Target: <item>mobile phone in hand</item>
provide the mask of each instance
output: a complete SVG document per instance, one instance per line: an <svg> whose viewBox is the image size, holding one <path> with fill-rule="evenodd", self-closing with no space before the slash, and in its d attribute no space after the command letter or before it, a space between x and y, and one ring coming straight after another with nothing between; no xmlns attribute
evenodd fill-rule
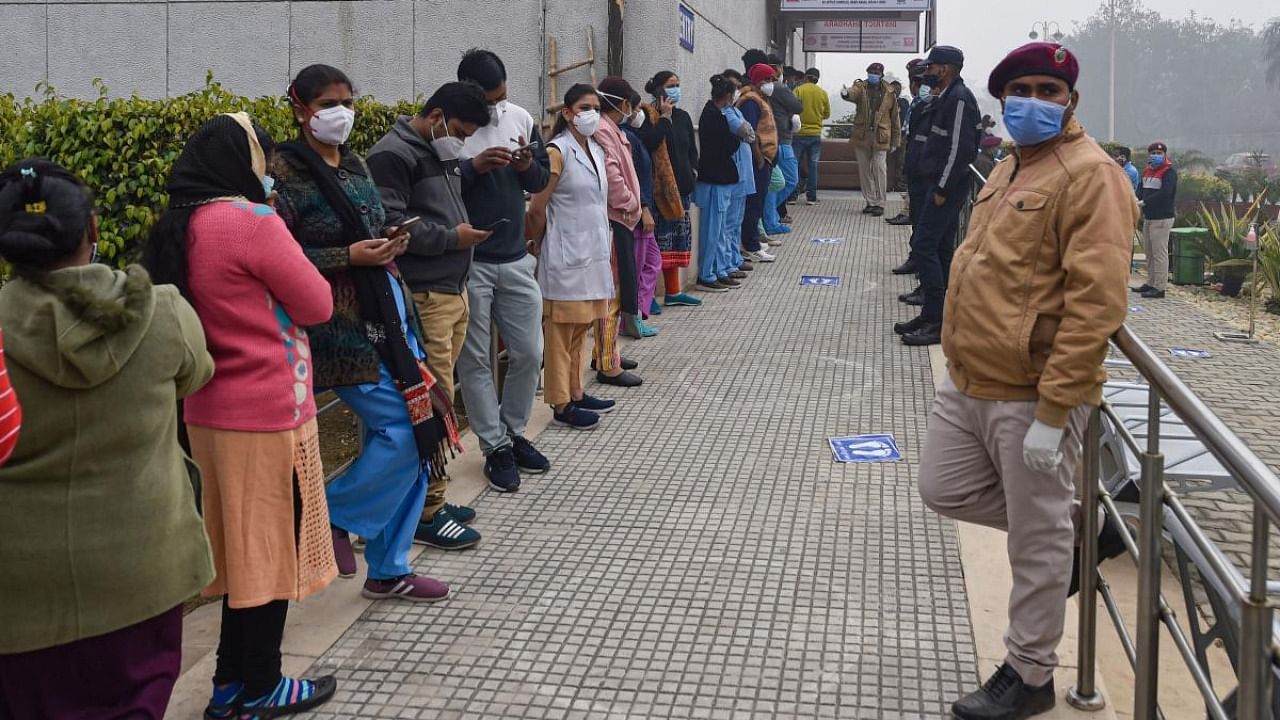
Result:
<svg viewBox="0 0 1280 720"><path fill-rule="evenodd" d="M495 231L511 221L507 218L501 218L485 226L478 226L474 229L485 231Z"/></svg>
<svg viewBox="0 0 1280 720"><path fill-rule="evenodd" d="M511 151L512 155L530 151L535 148L539 146L539 142L535 140L525 145L512 149Z"/></svg>
<svg viewBox="0 0 1280 720"><path fill-rule="evenodd" d="M388 236L395 236L403 234L414 224L420 222L421 220L420 216L414 216L414 217L407 219L396 225L389 228Z"/></svg>

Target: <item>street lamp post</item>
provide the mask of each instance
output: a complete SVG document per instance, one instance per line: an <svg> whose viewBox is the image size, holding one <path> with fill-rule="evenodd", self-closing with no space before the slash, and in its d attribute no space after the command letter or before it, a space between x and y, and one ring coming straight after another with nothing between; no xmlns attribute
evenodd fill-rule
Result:
<svg viewBox="0 0 1280 720"><path fill-rule="evenodd" d="M1033 40L1037 39L1043 34L1046 40L1051 40L1055 42L1060 42L1065 37L1061 30L1060 25L1054 21L1041 21L1033 23L1029 38Z"/></svg>
<svg viewBox="0 0 1280 720"><path fill-rule="evenodd" d="M1116 71L1116 0L1110 0L1110 57L1109 80L1109 109L1108 138L1109 142L1115 142L1115 103Z"/></svg>

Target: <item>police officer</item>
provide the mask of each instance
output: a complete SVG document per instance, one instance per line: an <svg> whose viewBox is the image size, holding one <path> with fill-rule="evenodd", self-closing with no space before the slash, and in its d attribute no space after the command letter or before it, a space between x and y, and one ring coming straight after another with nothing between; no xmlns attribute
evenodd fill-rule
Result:
<svg viewBox="0 0 1280 720"><path fill-rule="evenodd" d="M922 102L920 89L922 85L920 78L924 73L925 58L915 58L908 62L906 66L909 82L909 95L906 99L908 103L906 108L902 112L902 128L904 149L902 174L904 181L909 178L907 167L907 156L911 142L910 126L913 110ZM908 203L897 216L885 220L889 225L914 225L912 209L910 202L910 189L908 183ZM914 273L914 267L899 272L895 269L895 274L907 274ZM928 97L929 93L925 91L924 96Z"/></svg>
<svg viewBox="0 0 1280 720"><path fill-rule="evenodd" d="M933 48L928 56L922 81L937 93L936 99L921 107L918 129L926 136L918 167L918 177L926 189L918 210L919 218L913 238L912 251L918 266L923 306L920 315L912 320L894 326L906 345L923 346L940 344L946 283L955 246L959 218L968 195L969 183L968 167L977 154L981 119L976 100L960 76L964 63L964 53L955 47L939 45Z"/></svg>

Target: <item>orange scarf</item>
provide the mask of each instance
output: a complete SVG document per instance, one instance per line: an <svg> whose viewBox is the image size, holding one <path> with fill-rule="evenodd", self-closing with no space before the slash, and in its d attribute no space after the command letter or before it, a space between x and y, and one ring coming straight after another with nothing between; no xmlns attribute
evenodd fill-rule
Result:
<svg viewBox="0 0 1280 720"><path fill-rule="evenodd" d="M684 207L665 138L657 148L651 152L653 167L654 199L659 211L665 219L673 221L682 219L685 214ZM649 122L656 127L660 119L658 111L650 104L646 103L641 106L645 112Z"/></svg>

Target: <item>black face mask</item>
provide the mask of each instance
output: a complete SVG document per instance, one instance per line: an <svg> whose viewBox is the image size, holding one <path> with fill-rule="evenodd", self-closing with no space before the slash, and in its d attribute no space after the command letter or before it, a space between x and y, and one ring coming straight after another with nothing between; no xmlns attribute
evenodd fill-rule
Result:
<svg viewBox="0 0 1280 720"><path fill-rule="evenodd" d="M922 76L921 77L922 84L931 87L937 87L942 83L942 79L939 75L930 73Z"/></svg>

